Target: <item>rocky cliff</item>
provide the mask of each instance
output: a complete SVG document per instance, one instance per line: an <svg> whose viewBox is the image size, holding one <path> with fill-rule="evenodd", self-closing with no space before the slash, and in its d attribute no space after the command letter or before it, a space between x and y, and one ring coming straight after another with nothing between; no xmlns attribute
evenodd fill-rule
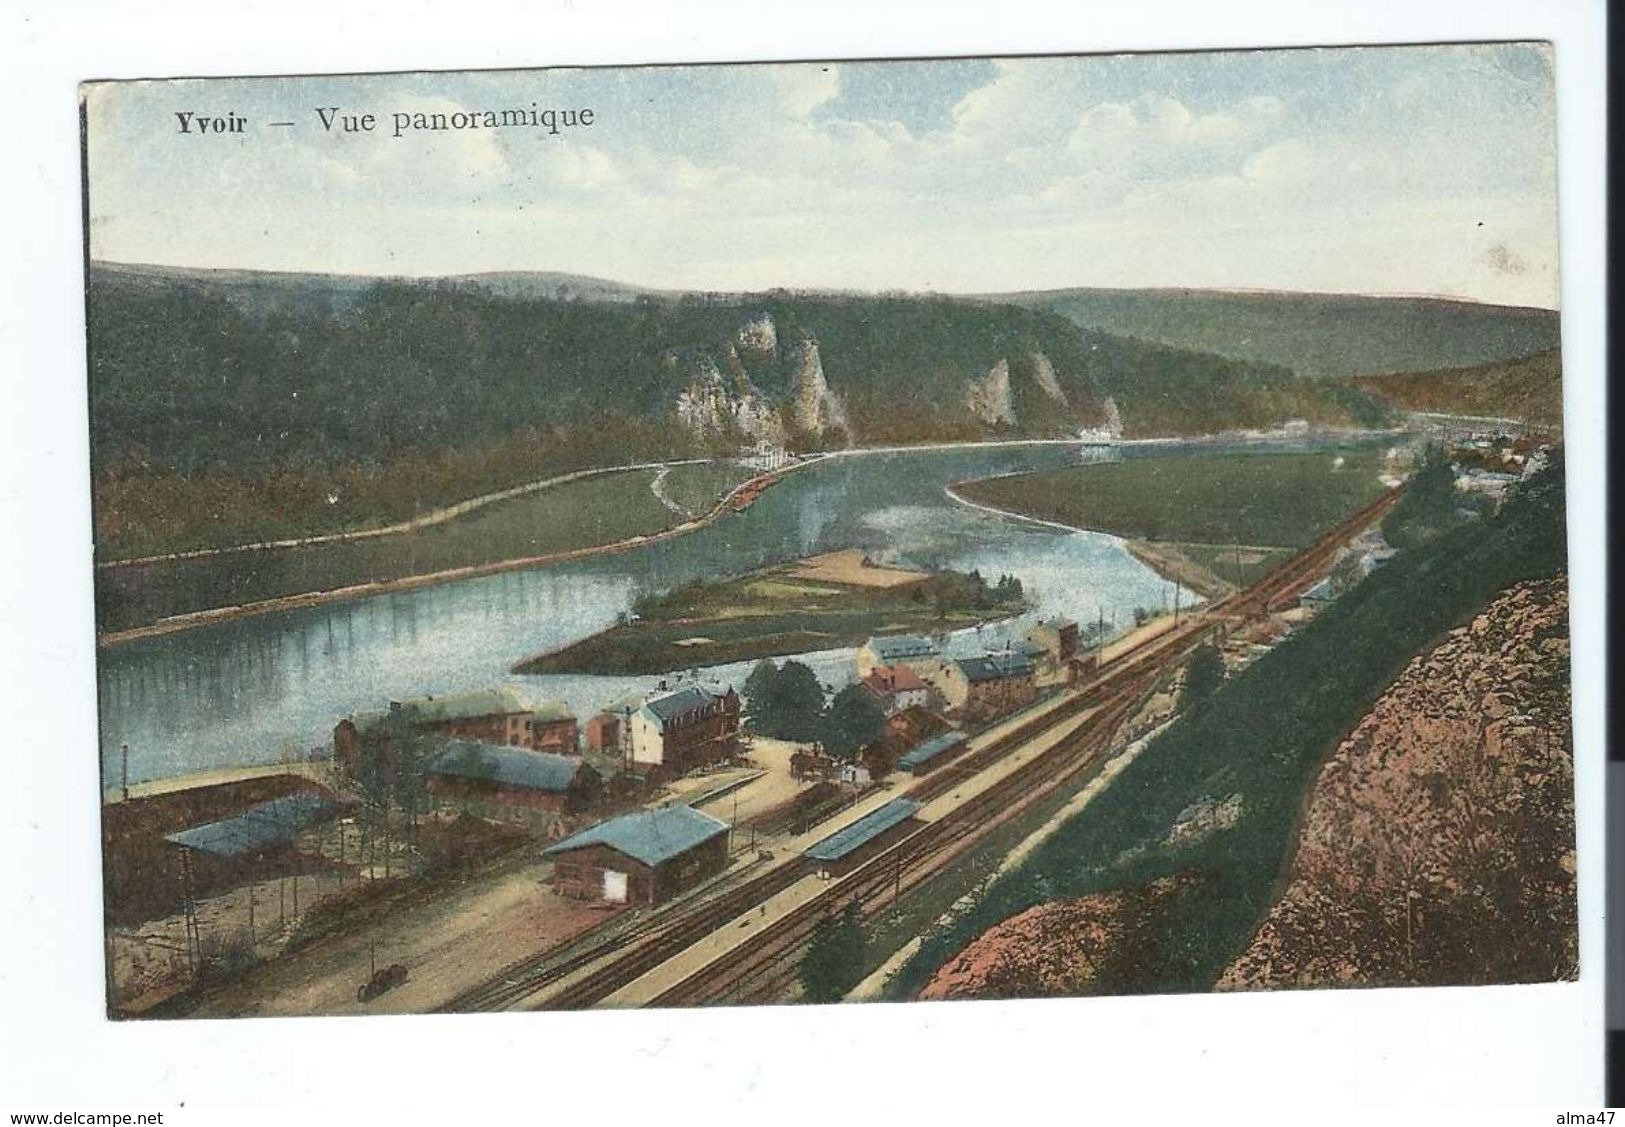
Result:
<svg viewBox="0 0 1625 1127"><path fill-rule="evenodd" d="M785 443L788 429L817 442L832 435L851 436L844 404L827 384L817 341L807 336L784 342L772 316L765 312L748 317L719 350L669 350L665 366L687 379L672 405L678 422L703 439L721 436ZM753 372L780 383L783 391L777 397L764 391Z"/></svg>
<svg viewBox="0 0 1625 1127"><path fill-rule="evenodd" d="M966 406L976 418L990 425L1015 425L1015 416L1008 360L1000 358L982 378L971 383L965 395Z"/></svg>
<svg viewBox="0 0 1625 1127"><path fill-rule="evenodd" d="M1328 760L1310 796L1297 853L1283 894L1245 950L1222 974L1218 988L1515 982L1573 978L1577 970L1574 798L1566 585L1560 578L1509 587L1472 621L1414 660Z"/></svg>
<svg viewBox="0 0 1625 1127"><path fill-rule="evenodd" d="M1067 397L1059 382L1053 365L1047 355L1040 351L1032 354L1031 360L1035 382L1044 393L1061 404L1067 404Z"/></svg>
<svg viewBox="0 0 1625 1127"><path fill-rule="evenodd" d="M791 415L796 427L806 433L821 437L832 431L850 432L844 406L830 388L824 372L817 341L809 337L797 342L792 363L790 383L790 401Z"/></svg>
<svg viewBox="0 0 1625 1127"><path fill-rule="evenodd" d="M677 395L675 410L678 420L699 437L733 434L750 438L782 442L784 434L778 410L755 385L739 361L738 355L731 347L724 352L724 362L730 371L725 375L709 355L696 360L686 387Z"/></svg>

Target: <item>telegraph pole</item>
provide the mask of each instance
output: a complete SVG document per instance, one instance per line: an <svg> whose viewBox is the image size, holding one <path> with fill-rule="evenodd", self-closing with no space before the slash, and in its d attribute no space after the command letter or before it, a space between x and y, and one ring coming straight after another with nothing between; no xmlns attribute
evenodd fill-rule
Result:
<svg viewBox="0 0 1625 1127"><path fill-rule="evenodd" d="M195 975L201 967L201 940L196 905L192 850L183 846L180 857L183 892L183 906L186 949L189 971Z"/></svg>

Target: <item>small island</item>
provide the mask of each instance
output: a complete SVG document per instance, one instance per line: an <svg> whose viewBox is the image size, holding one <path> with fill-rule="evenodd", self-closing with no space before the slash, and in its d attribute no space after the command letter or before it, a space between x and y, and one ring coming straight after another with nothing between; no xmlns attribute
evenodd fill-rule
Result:
<svg viewBox="0 0 1625 1127"><path fill-rule="evenodd" d="M639 599L624 622L566 647L524 659L512 668L518 674L573 673L599 675L644 675L857 645L873 635L899 632L940 633L1014 616L1029 609L1019 578L1004 575L991 584L977 572L907 570L875 564L859 550L821 555L715 582L699 582Z"/></svg>

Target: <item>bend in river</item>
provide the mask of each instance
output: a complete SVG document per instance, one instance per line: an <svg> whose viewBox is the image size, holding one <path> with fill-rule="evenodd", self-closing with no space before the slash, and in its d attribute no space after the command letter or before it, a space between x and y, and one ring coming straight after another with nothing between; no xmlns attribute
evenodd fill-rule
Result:
<svg viewBox="0 0 1625 1127"><path fill-rule="evenodd" d="M1178 447L1132 448L1118 452L1065 445L1015 445L873 453L830 458L787 475L748 509L683 536L624 552L334 604L283 611L129 643L98 655L103 776L110 786L118 781L120 746L128 742L131 783L215 768L321 755L338 718L403 697L512 684L533 700L565 699L582 718L626 693L654 686L654 677L513 676L507 670L518 658L567 644L610 626L639 594L840 549L861 548L883 563L979 570L992 581L1005 572L1021 579L1036 610L1026 618L953 641L950 648L971 649L1017 634L1035 618L1061 613L1086 621L1102 614L1123 624L1136 606L1161 607L1170 597L1170 586L1109 536L1012 520L958 505L944 493L950 482L1121 456L1178 456ZM852 677L850 649L803 656L828 684L841 684ZM724 665L710 674L740 680L748 668Z"/></svg>

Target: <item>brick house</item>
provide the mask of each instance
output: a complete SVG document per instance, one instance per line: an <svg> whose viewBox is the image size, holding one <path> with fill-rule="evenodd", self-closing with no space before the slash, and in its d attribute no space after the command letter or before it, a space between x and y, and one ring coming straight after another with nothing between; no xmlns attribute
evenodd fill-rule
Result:
<svg viewBox="0 0 1625 1127"><path fill-rule="evenodd" d="M738 753L741 703L733 687L692 685L648 699L630 718L630 757L633 770L657 771L669 777L686 773L695 768L727 759Z"/></svg>
<svg viewBox="0 0 1625 1127"><path fill-rule="evenodd" d="M572 753L577 747L576 719L563 702L547 702L534 707L527 704L513 687L506 687L443 695L432 694L390 702L388 710L362 711L338 722L333 732L335 757L341 766L353 771L359 763L361 736L368 730L385 724L393 716L407 717L415 732L484 743Z"/></svg>

